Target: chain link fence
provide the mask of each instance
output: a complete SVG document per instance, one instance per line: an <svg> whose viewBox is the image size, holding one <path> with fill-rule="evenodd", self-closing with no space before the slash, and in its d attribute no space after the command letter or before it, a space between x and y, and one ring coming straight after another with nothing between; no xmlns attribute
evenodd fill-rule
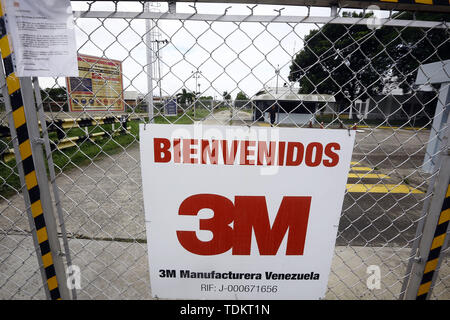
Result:
<svg viewBox="0 0 450 320"><path fill-rule="evenodd" d="M47 126L41 133L49 138L54 174L48 177L55 185L58 195L54 198L55 212L61 212L58 229L62 241L66 237L69 250L63 256L82 271L80 286L72 291L78 299L150 299L150 292L139 155L139 123L191 124L198 122L205 124L288 127L338 128L357 131L326 299L400 299L405 292L415 241L421 238L420 227L426 216L433 193L430 189L440 170L430 167L443 147L426 156L430 137L437 141L447 138L447 124L437 128L432 121L446 113L436 107L446 103L439 94L449 83L440 86L430 82L415 84L416 76L422 65L450 59L449 15L434 13L380 12L378 18L360 10L320 8L210 4L206 5L178 4L176 12L165 4L150 4L143 2L73 2L80 67L80 78L39 78L42 103L37 102ZM2 112L0 119L1 137L0 186L0 298L5 299L45 299L45 294L40 275L8 128L8 113ZM442 261L431 299L449 299L450 269L447 249L442 252ZM378 268L381 282L370 287L370 270ZM104 77L105 64L116 78Z"/></svg>

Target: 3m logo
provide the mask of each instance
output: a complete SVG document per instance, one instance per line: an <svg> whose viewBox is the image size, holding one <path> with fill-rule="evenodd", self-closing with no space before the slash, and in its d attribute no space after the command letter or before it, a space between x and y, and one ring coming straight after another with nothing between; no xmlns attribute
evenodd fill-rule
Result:
<svg viewBox="0 0 450 320"><path fill-rule="evenodd" d="M188 197L180 204L178 215L185 215L196 216L201 209L212 209L214 216L209 219L200 219L199 224L200 230L207 230L212 232L213 236L210 241L202 241L198 239L195 231L177 231L177 236L180 243L187 251L200 255L216 255L224 253L232 248L232 255L250 255L251 247L252 231L254 232L260 255L276 255L286 233L288 233L286 251L286 255L303 255L309 214L311 202L311 197L284 196L272 226L270 224L265 196L235 196L235 203L222 196L213 194L199 194ZM233 222L233 227L229 225Z"/></svg>

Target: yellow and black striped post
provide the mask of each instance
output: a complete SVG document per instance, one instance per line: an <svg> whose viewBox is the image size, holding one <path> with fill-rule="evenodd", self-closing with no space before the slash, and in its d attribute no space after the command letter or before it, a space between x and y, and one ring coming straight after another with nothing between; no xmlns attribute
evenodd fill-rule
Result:
<svg viewBox="0 0 450 320"><path fill-rule="evenodd" d="M449 223L450 219L450 183L447 188L447 189L441 210L437 224L435 230L434 235L431 246L429 251L424 270L418 291L416 299L419 300L425 300L429 294L434 275L439 262L439 258L445 242Z"/></svg>
<svg viewBox="0 0 450 320"><path fill-rule="evenodd" d="M23 174L22 183L26 186L23 188L24 194L24 198L28 198L29 202L29 212L31 212L33 224L30 226L39 247L37 254L40 264L43 268L44 284L49 297L53 300L61 299L61 295L54 264L54 258L52 252L43 209L41 202L41 194L36 173L26 116L24 104L23 103L20 79L14 74L13 59L13 51L8 36L3 7L0 2L0 47L3 64L8 96L5 96L5 104L11 106L8 111L12 112L10 127L11 133L11 137L17 137L18 152L15 153L17 165L21 167Z"/></svg>

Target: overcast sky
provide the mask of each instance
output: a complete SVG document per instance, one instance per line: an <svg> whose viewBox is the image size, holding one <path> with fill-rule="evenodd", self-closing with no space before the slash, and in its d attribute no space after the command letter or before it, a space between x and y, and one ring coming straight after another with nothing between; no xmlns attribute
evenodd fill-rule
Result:
<svg viewBox="0 0 450 320"><path fill-rule="evenodd" d="M163 96L174 95L184 87L191 91L195 90L196 80L192 75L192 71L202 71L198 81L202 95L221 97L223 91L231 92L233 99L239 91L243 91L251 97L264 86L275 86L277 81L276 70L279 65L280 71L278 82L280 86L287 80L292 57L303 48L303 38L312 30L321 27L313 24L259 23L243 23L160 20L154 29L157 38L168 41L167 45L160 49L160 64L154 63L154 69L161 68L161 88ZM106 57L112 59L123 61L124 90L147 93L146 56L146 47L143 41L145 32L145 20L106 19L106 20L79 18L76 22L76 39L79 53ZM234 4L196 4L198 13L207 14L222 14L229 7L227 14L247 15L251 12L246 5ZM307 14L307 7L258 5L254 10L255 15L277 15L276 9L284 8L281 14L291 16L303 16ZM117 11L126 11L141 12L142 4L135 2L119 2ZM114 4L108 2L95 3L90 10L114 11ZM184 12L194 13L193 3L177 3L177 12ZM330 8L311 8L311 16L330 16ZM72 1L72 10L77 11L87 10L88 6L85 1ZM165 2L153 9L163 12L168 9ZM41 82L43 86L51 86L54 81L45 78ZM154 95L159 96L160 88L155 80L154 85ZM65 85L64 79L58 79L60 85Z"/></svg>

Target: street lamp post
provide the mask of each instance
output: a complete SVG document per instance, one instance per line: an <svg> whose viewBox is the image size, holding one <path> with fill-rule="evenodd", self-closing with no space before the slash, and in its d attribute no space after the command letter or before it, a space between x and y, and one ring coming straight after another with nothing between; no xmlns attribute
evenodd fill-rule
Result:
<svg viewBox="0 0 450 320"><path fill-rule="evenodd" d="M198 82L198 78L199 80L201 73L202 75L202 71L198 71L199 70L195 71L191 71L192 77L195 78L195 85L194 94L196 89L197 91L197 87L199 87Z"/></svg>
<svg viewBox="0 0 450 320"><path fill-rule="evenodd" d="M275 70L276 76L276 92L275 92L277 95L278 91L278 81L280 72L279 65L277 65L277 69Z"/></svg>
<svg viewBox="0 0 450 320"><path fill-rule="evenodd" d="M198 84L198 78L199 80L200 76L202 73L202 72L198 70L196 71L191 71L192 77L196 78L195 79L195 87L193 92L194 92L195 97L194 104L193 109L194 107L194 119L195 117L195 106L197 98L197 96L196 92L197 88L199 89L198 93L200 93L200 84Z"/></svg>
<svg viewBox="0 0 450 320"><path fill-rule="evenodd" d="M201 91L200 86L201 88L201 84L199 82L198 85L198 93L199 97L198 95L198 101L200 99ZM194 105L194 119L195 117L195 103Z"/></svg>

